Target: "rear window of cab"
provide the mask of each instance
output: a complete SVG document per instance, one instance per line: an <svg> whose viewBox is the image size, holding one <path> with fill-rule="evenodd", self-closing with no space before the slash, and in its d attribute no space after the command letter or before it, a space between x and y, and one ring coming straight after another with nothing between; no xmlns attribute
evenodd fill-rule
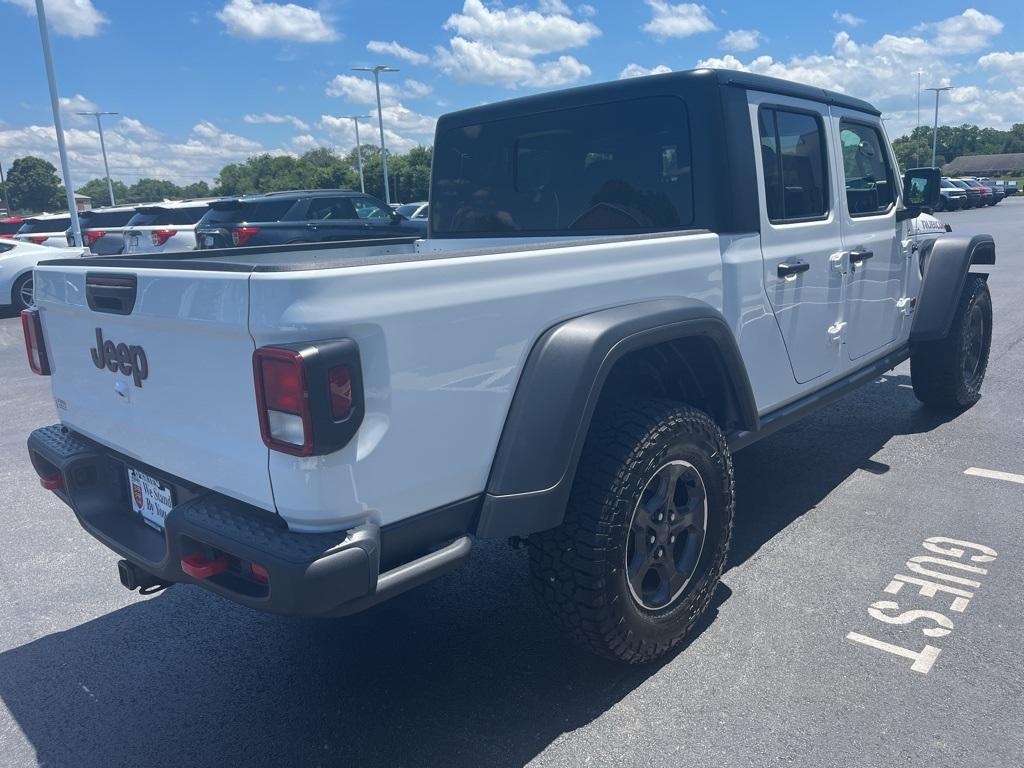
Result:
<svg viewBox="0 0 1024 768"><path fill-rule="evenodd" d="M431 228L435 235L623 234L683 229L692 224L694 213L689 121L686 104L676 96L659 96L587 105L451 128L438 136L434 157L434 179L430 210Z"/></svg>

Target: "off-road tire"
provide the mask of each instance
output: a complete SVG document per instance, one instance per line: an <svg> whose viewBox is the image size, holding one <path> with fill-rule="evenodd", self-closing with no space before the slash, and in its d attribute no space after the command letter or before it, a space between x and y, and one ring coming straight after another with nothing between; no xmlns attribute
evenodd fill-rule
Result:
<svg viewBox="0 0 1024 768"><path fill-rule="evenodd" d="M595 416L580 460L563 523L554 529L532 535L529 540L531 577L535 593L557 625L577 641L597 654L632 663L644 663L658 658L685 638L708 608L724 567L731 536L735 505L733 467L726 440L716 423L705 412L676 402L652 399L614 407ZM707 494L705 533L696 566L681 592L656 611L646 608L630 589L627 573L626 552L630 526L649 481L665 466L685 464L697 472Z"/></svg>
<svg viewBox="0 0 1024 768"><path fill-rule="evenodd" d="M992 323L992 306L991 297L986 281L978 275L968 275L948 335L943 339L915 344L911 352L911 371L913 390L918 400L927 405L943 409L964 410L975 404L981 397L981 388L987 368L991 343ZM976 325L979 321L982 325L980 336ZM977 365L971 364L977 355Z"/></svg>

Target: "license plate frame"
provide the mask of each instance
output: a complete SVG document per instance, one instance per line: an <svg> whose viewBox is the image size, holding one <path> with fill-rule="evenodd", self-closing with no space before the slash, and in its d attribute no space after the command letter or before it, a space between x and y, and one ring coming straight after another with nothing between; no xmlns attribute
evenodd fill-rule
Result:
<svg viewBox="0 0 1024 768"><path fill-rule="evenodd" d="M144 522L162 533L165 527L164 520L174 506L175 498L175 489L165 482L133 467L127 467L127 475L129 494L132 511L141 517Z"/></svg>

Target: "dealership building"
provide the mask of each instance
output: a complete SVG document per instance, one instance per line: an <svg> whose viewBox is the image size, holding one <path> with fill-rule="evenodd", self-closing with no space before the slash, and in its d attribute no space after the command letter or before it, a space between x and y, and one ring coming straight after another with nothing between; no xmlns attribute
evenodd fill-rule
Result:
<svg viewBox="0 0 1024 768"><path fill-rule="evenodd" d="M1003 154L985 154L961 156L943 166L943 173L949 174L954 172L961 175L972 176L993 176L1020 175L1024 169L1024 153L1005 153Z"/></svg>

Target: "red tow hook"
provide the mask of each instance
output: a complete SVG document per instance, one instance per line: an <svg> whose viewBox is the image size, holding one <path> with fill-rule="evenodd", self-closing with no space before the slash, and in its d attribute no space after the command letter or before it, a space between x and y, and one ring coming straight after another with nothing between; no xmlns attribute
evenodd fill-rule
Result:
<svg viewBox="0 0 1024 768"><path fill-rule="evenodd" d="M204 555L197 553L183 558L180 563L181 569L188 575L198 580L206 579L221 573L227 569L229 565L229 559L223 555L212 560L207 559Z"/></svg>
<svg viewBox="0 0 1024 768"><path fill-rule="evenodd" d="M64 487L64 482L63 475L59 472L48 475L40 476L40 483L43 488L51 491L61 489Z"/></svg>

